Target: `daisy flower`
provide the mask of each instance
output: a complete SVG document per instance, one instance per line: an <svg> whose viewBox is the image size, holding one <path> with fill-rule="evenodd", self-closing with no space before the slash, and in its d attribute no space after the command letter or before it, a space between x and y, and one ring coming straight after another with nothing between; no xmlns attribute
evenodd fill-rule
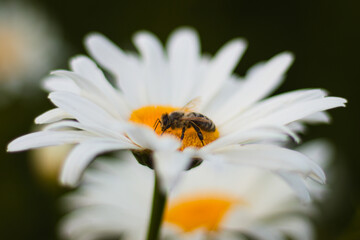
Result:
<svg viewBox="0 0 360 240"><path fill-rule="evenodd" d="M293 126L301 126L306 122L328 122L328 117L323 111L344 105L346 99L335 97L327 97L325 91L318 89L299 90L266 98L284 79L286 71L293 61L293 54L286 52L282 53L251 68L244 77L240 78L232 72L246 49L246 42L242 39L234 39L223 46L212 58L201 54L199 39L195 31L186 27L175 31L169 38L165 48L154 35L148 32L138 32L133 39L139 54L122 50L101 34L93 33L86 37L85 44L91 55L102 68L114 78L114 85L107 80L104 73L93 60L85 56L74 57L70 62L70 70L57 70L43 83L50 92L49 98L56 107L34 119L37 124L49 124L41 131L23 136L8 144L8 151L19 151L41 147L68 143L76 145L66 160L61 175L61 183L74 187L79 181L84 170L97 155L107 152L126 149L131 150L137 158L139 162L154 169L164 192L174 187L183 171L206 161L216 164L223 162L231 163L235 165L248 165L268 169L278 174L297 190L302 197L307 198L302 178L310 177L321 182L325 182L325 176L321 168L306 156L298 152L278 146L277 142L288 140L289 136L298 140Z"/></svg>
<svg viewBox="0 0 360 240"><path fill-rule="evenodd" d="M62 53L60 35L54 23L38 9L36 9L24 4L16 2L1 2L0 7L0 87L7 90L17 91L24 95L24 89L28 91L31 86L33 90L35 84L38 89L37 81L53 67L61 57ZM20 88L24 85L27 88Z"/></svg>
<svg viewBox="0 0 360 240"><path fill-rule="evenodd" d="M165 213L162 233L163 239L245 239L244 235L254 237L258 239L284 239L288 235L291 239L310 240L314 238L313 228L308 216L316 217L316 208L311 204L302 204L291 189L281 180L276 176L266 171L253 168L234 168L226 164L221 171L205 162L202 167L195 168L187 173L182 182L171 192ZM92 168L85 173L84 182L77 190L64 198L64 202L70 211L61 222L61 234L67 239L87 240L121 236L125 239L144 239L148 215L143 213L150 212L151 198L151 190L154 183L151 171L146 168L139 167L129 153L124 153L120 158L126 161L120 161L116 159L105 159L97 161ZM301 147L300 151L310 157L315 157L325 165L329 159L329 145L323 141L313 141ZM325 187L314 182L307 183L317 187L311 187L314 196L322 197L326 191Z"/></svg>

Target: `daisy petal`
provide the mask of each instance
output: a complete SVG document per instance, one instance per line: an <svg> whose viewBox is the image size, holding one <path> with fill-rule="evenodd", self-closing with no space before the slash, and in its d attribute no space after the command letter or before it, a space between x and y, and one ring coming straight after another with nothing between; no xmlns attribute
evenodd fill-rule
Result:
<svg viewBox="0 0 360 240"><path fill-rule="evenodd" d="M278 231L277 230L270 227L265 224L261 224L253 226L252 226L245 230L243 231L248 234L252 237L256 239L263 240L286 240L286 238Z"/></svg>
<svg viewBox="0 0 360 240"><path fill-rule="evenodd" d="M322 167L326 167L329 163L329 162L334 154L335 154L333 145L327 141L322 139L318 139L320 140L313 140L309 142L304 144L298 148L296 149L300 152L312 159L318 164Z"/></svg>
<svg viewBox="0 0 360 240"><path fill-rule="evenodd" d="M247 130L242 130L233 132L218 139L205 146L202 150L209 151L229 145L238 144L246 144L267 141L272 141L281 142L287 140L290 135L296 142L300 141L297 135L286 127L280 126L273 125L275 126L271 126Z"/></svg>
<svg viewBox="0 0 360 240"><path fill-rule="evenodd" d="M314 124L319 123L330 123L331 119L329 114L326 112L317 112L317 113L310 115L302 119L302 121L307 122L305 123L310 123Z"/></svg>
<svg viewBox="0 0 360 240"><path fill-rule="evenodd" d="M174 32L170 37L167 43L167 50L168 54L169 62L171 85L169 89L169 96L171 99L171 103L176 106L181 106L188 101L189 98L194 85L199 83L197 78L196 73L199 63L200 49L199 42L197 34L194 30L187 28L183 28Z"/></svg>
<svg viewBox="0 0 360 240"><path fill-rule="evenodd" d="M62 184L70 186L76 186L82 174L85 169L94 158L98 155L102 153L123 149L130 149L134 147L132 144L122 142L110 139L105 139L101 139L88 141L81 143L75 147L67 158L64 164L61 174L61 179Z"/></svg>
<svg viewBox="0 0 360 240"><path fill-rule="evenodd" d="M108 94L103 92L102 87L98 85L96 85L90 80L85 78L74 72L63 70L52 71L53 75L60 77L67 78L74 81L79 88L81 89L79 93L76 94L89 99L95 102L100 106L116 117L120 118L124 118L128 113L127 107L124 101L121 96L119 92L119 96L113 99ZM119 102L119 108L115 103Z"/></svg>
<svg viewBox="0 0 360 240"><path fill-rule="evenodd" d="M223 84L231 75L231 73L234 69L244 52L247 44L244 40L240 39L236 39L231 41L221 48L210 63L209 70L206 76L202 86L199 88L204 90L201 95L203 103L204 107L208 102L218 91Z"/></svg>
<svg viewBox="0 0 360 240"><path fill-rule="evenodd" d="M85 40L85 44L87 48L90 53L96 60L99 63L107 70L113 73L118 73L119 68L124 62L126 65L127 56L122 50L106 37L99 33L92 33L87 36Z"/></svg>
<svg viewBox="0 0 360 240"><path fill-rule="evenodd" d="M72 116L67 113L63 110L59 108L54 108L56 109L52 109L40 115L36 118L35 119L35 123L38 124L45 124L54 122L59 121L65 119L69 119L73 118Z"/></svg>
<svg viewBox="0 0 360 240"><path fill-rule="evenodd" d="M57 106L62 109L66 112L71 115L80 122L86 125L91 125L106 126L115 131L121 131L120 122L119 120L115 119L102 108L95 104L89 100L75 94L64 92L54 92L49 95L50 100Z"/></svg>
<svg viewBox="0 0 360 240"><path fill-rule="evenodd" d="M311 90L299 90L275 96L258 103L250 109L241 114L235 118L227 122L222 129L225 135L232 130L230 129L237 129L248 128L261 125L262 124L287 124L293 121L307 119L305 118L322 111L339 106L343 106L346 100L341 98L334 98L325 97L326 93L322 90L318 89L313 89ZM296 114L292 116L288 115L292 111L296 112ZM275 117L285 121L276 122ZM267 122L270 118L274 121ZM323 106L327 104L329 105L327 107ZM285 120L291 118L291 120Z"/></svg>
<svg viewBox="0 0 360 240"><path fill-rule="evenodd" d="M126 133L129 137L134 143L142 148L147 149L151 149L156 151L169 150L175 151L181 146L180 141L179 141L175 138L171 136L165 136L159 137L153 130L143 126L131 124L128 124L126 128Z"/></svg>
<svg viewBox="0 0 360 240"><path fill-rule="evenodd" d="M268 169L274 171L285 171L298 174L304 177L310 177L320 182L325 182L325 175L320 167L306 156L298 152L284 148L270 145L256 144L251 144L247 145L230 147L215 151L215 154L219 154L219 157L223 157L224 160L234 164L241 164Z"/></svg>
<svg viewBox="0 0 360 240"><path fill-rule="evenodd" d="M298 240L310 239L314 239L314 233L313 228L309 221L305 220L307 219L300 218L296 216L283 216L282 218L274 220L273 222L274 226L275 227L280 231L286 233L291 239Z"/></svg>
<svg viewBox="0 0 360 240"><path fill-rule="evenodd" d="M142 69L140 68L138 59L125 53L106 37L98 33L94 33L87 36L85 42L87 48L90 53L99 63L103 67L111 73L115 75L118 87L122 90L124 96L133 107L137 107L146 104L147 98L146 87L143 80Z"/></svg>
<svg viewBox="0 0 360 240"><path fill-rule="evenodd" d="M64 91L68 92L79 93L80 91L79 87L74 83L71 79L59 76L49 75L51 76L46 77L42 83L42 87L49 92L56 91Z"/></svg>
<svg viewBox="0 0 360 240"><path fill-rule="evenodd" d="M73 143L77 143L85 140L89 138L94 137L88 133L81 131L60 131L62 132L54 131L42 131L28 134L18 138L12 141L8 146L7 150L12 152L17 151L29 150L28 149L58 145Z"/></svg>
<svg viewBox="0 0 360 240"><path fill-rule="evenodd" d="M182 173L189 167L191 159L191 154L163 150L165 151L158 151L154 152L154 164L156 172L160 180L160 185L163 192L169 193L179 180Z"/></svg>
<svg viewBox="0 0 360 240"><path fill-rule="evenodd" d="M87 57L83 56L79 56L72 59L70 63L73 71L92 83L96 88L99 93L111 104L117 103L115 109L119 109L119 113L120 113L124 116L128 115L129 111L124 101L121 97L121 93L115 90L107 80L104 75L102 71L96 66L96 64Z"/></svg>
<svg viewBox="0 0 360 240"><path fill-rule="evenodd" d="M277 55L269 60L269 61L249 70L248 74L246 75L244 83L239 90L233 96L229 98L226 104L222 106L221 110L217 113L222 116L223 122L231 118L237 114L242 111L255 102L269 95L272 91L278 87L284 77L284 74L290 66L293 61L293 57L291 53L284 53ZM234 111L235 108L238 111Z"/></svg>
<svg viewBox="0 0 360 240"><path fill-rule="evenodd" d="M79 130L83 130L91 133L97 136L106 137L111 137L123 142L128 143L130 143L130 140L124 136L121 132L112 131L102 126L95 126L85 125L75 121L69 121L65 120L63 121L57 122L46 126L43 130L62 130L71 128L75 128Z"/></svg>
<svg viewBox="0 0 360 240"><path fill-rule="evenodd" d="M342 98L334 97L325 97L327 98L313 100L292 105L267 116L261 119L256 123L252 123L255 125L263 123L284 124L288 124L294 121L299 120L315 113L338 107L345 107L346 100Z"/></svg>
<svg viewBox="0 0 360 240"><path fill-rule="evenodd" d="M112 206L101 206L92 206L88 208L80 209L76 210L73 212L60 222L60 230L63 235L66 239L91 240L117 236L121 235L125 231L129 229L133 225L126 220L133 217L129 212L122 211ZM141 236L138 232L134 231L129 239L138 240L144 239L144 236ZM117 218L118 214L124 217L122 218ZM138 230L140 232L144 231Z"/></svg>
<svg viewBox="0 0 360 240"><path fill-rule="evenodd" d="M236 93L242 86L244 84L244 80L242 79L238 76L234 74L226 81L225 81L223 85L219 91L214 97L202 111L214 121L219 125L219 124L222 120L222 116L218 114L218 112L227 102L229 97Z"/></svg>
<svg viewBox="0 0 360 240"><path fill-rule="evenodd" d="M305 203L310 202L310 195L305 182L301 177L285 172L278 172L278 175L293 189L299 198L300 199Z"/></svg>
<svg viewBox="0 0 360 240"><path fill-rule="evenodd" d="M134 37L134 43L141 55L144 67L144 76L146 80L147 91L150 104L166 104L170 96L170 93L163 92L159 86L168 86L167 64L165 61L165 55L164 50L161 43L156 36L148 32L138 32Z"/></svg>

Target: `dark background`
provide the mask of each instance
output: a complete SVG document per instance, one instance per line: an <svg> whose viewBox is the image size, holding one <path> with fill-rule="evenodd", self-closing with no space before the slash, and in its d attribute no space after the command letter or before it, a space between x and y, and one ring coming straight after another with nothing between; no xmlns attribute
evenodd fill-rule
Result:
<svg viewBox="0 0 360 240"><path fill-rule="evenodd" d="M347 108L330 110L333 120L332 125L310 126L307 134L302 137L304 141L320 137L328 138L334 145L336 153L333 168L339 173L329 184L334 192L321 207L321 217L316 223L318 239L324 240L335 239L347 240L360 239L359 170L358 150L360 146L359 135L359 66L359 20L360 4L357 0L333 1L328 0L310 1L200 1L195 0L171 1L113 1L36 0L27 2L41 8L58 24L68 45L68 55L59 67L66 68L68 58L74 54L85 53L82 42L85 35L93 31L101 32L125 49L133 49L131 38L134 32L145 29L155 33L164 42L169 34L174 28L185 25L192 26L198 30L201 40L203 51L213 54L228 40L240 36L248 39L249 47L235 72L243 75L249 67L258 61L267 59L284 50L292 51L296 57L295 62L288 73L287 79L276 93L301 88L323 88L328 90L331 95L345 97L349 102ZM9 141L30 131L34 117L52 107L44 92L27 100L20 97L13 99L8 106L1 109L0 168L0 239L56 239L56 224L61 215L56 199L65 189L47 187L35 178L28 159L28 153L5 153L5 147Z"/></svg>

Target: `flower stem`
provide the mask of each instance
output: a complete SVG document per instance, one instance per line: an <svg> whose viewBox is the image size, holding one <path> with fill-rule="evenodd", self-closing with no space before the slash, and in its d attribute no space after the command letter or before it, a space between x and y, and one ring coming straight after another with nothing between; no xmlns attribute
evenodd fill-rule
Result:
<svg viewBox="0 0 360 240"><path fill-rule="evenodd" d="M160 235L159 232L161 227L163 215L166 203L166 195L165 193L161 191L159 184L159 180L156 173L155 174L155 180L153 198L151 217L149 227L148 229L147 240L158 240Z"/></svg>

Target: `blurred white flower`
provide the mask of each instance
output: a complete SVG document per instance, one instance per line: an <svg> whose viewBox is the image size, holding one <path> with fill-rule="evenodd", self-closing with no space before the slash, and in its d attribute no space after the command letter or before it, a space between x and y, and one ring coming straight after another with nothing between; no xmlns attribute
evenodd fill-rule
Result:
<svg viewBox="0 0 360 240"><path fill-rule="evenodd" d="M56 107L40 116L34 121L39 124L49 124L44 130L21 137L9 143L8 151L19 151L33 148L70 143L78 144L66 159L60 180L65 184L73 186L77 184L84 170L96 155L106 152L124 149L131 149L141 163L154 168L161 181L163 190L169 190L174 187L183 171L203 161L214 163L226 162L241 166L248 165L271 170L286 180L305 199L310 199L302 179L309 177L321 182L325 182L325 175L318 165L301 153L277 146L278 141L288 141L288 135L298 141L296 134L292 129L298 129L305 122L328 122L328 116L322 111L345 105L346 99L326 96L325 91L318 89L302 90L286 93L263 100L282 82L286 71L293 61L292 54L285 52L257 65L250 69L244 78L237 77L232 72L246 48L246 42L240 38L229 42L212 58L201 55L199 40L195 31L185 28L176 31L170 36L165 50L155 35L147 32L141 32L135 35L134 42L140 54L124 52L103 36L99 34L91 34L86 39L86 45L91 54L115 79L115 88L108 82L103 73L92 60L84 56L75 57L70 61L71 71L61 70L54 71L44 85L51 91L49 97ZM166 114L178 111L191 100L201 98L196 110L183 110L199 112L193 116L176 122L165 118ZM209 118L217 127L210 129ZM158 122L159 126L153 131Z"/></svg>
<svg viewBox="0 0 360 240"><path fill-rule="evenodd" d="M164 217L162 237L168 239L243 239L241 234L249 235L258 239L270 240L283 239L287 236L300 240L310 240L314 238L313 227L309 217L317 213L314 205L301 203L292 190L276 176L266 171L252 168L236 168L226 165L220 171L206 162L201 166L187 172L182 181L170 195ZM64 198L64 202L70 211L61 222L61 234L67 239L88 240L111 236L116 237L122 236L126 239L136 240L145 238L151 204L151 196L153 185L153 175L151 171L136 164L131 154L123 153L120 159L105 159L97 161L92 168L85 173L84 182L78 189ZM311 158L316 157L323 166L327 164L330 156L331 147L324 141L314 141L305 145L299 150ZM314 182L309 182L312 193L320 199L325 194L325 187Z"/></svg>
<svg viewBox="0 0 360 240"><path fill-rule="evenodd" d="M8 91L21 93L23 95L34 89L38 89L40 80L51 68L55 67L56 63L61 59L63 55L62 42L56 25L43 13L40 10L28 5L15 1L0 2L0 89L4 89Z"/></svg>

